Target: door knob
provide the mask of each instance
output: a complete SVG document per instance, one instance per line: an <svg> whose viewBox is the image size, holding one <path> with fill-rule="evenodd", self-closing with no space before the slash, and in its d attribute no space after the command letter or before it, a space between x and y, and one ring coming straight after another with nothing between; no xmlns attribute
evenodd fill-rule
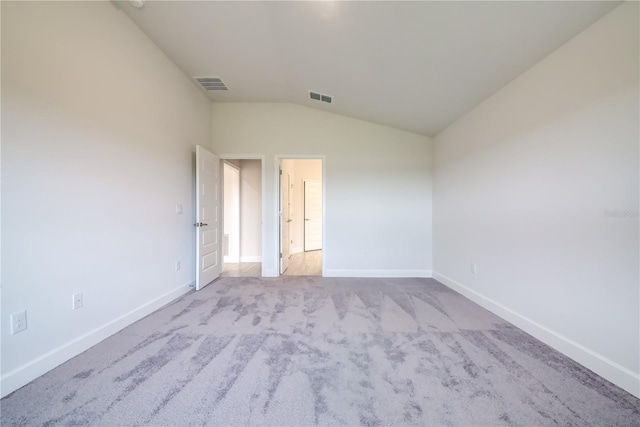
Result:
<svg viewBox="0 0 640 427"><path fill-rule="evenodd" d="M309 218L305 218L305 221L310 221L310 219Z"/></svg>
<svg viewBox="0 0 640 427"><path fill-rule="evenodd" d="M206 223L198 222L200 223L195 223L194 225L195 227L199 227L208 226L208 224Z"/></svg>
<svg viewBox="0 0 640 427"><path fill-rule="evenodd" d="M288 223L292 222L293 220L292 219L288 219L287 222Z"/></svg>

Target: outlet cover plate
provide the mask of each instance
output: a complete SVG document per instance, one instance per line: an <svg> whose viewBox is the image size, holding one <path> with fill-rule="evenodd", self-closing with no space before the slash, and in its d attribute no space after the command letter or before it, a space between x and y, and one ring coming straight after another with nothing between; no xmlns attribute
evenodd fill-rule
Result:
<svg viewBox="0 0 640 427"><path fill-rule="evenodd" d="M11 334L15 334L23 331L27 329L27 325L26 310L21 312L15 313L10 316Z"/></svg>

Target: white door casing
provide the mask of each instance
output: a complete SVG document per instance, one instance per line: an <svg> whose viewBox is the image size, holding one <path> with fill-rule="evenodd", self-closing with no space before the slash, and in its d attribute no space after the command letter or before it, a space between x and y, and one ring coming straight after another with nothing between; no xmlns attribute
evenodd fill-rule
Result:
<svg viewBox="0 0 640 427"><path fill-rule="evenodd" d="M322 185L321 181L311 180L304 180L304 251L318 250L322 249Z"/></svg>
<svg viewBox="0 0 640 427"><path fill-rule="evenodd" d="M212 153L200 146L196 146L196 221L195 226L197 227L196 240L196 290L201 289L218 277L222 273L221 250L222 222L220 218L221 205L220 201L221 175L220 159Z"/></svg>

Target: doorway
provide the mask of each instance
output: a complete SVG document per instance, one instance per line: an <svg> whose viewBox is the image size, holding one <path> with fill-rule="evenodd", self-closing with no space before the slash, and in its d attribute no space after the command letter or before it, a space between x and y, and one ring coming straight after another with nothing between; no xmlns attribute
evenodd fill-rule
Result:
<svg viewBox="0 0 640 427"><path fill-rule="evenodd" d="M283 158L279 160L278 201L279 249L279 271L281 275L290 275L294 276L313 275L321 276L323 269L323 185L323 158Z"/></svg>
<svg viewBox="0 0 640 427"><path fill-rule="evenodd" d="M262 159L230 159L226 158L224 162L223 227L224 232L222 241L223 267L221 277L262 277Z"/></svg>

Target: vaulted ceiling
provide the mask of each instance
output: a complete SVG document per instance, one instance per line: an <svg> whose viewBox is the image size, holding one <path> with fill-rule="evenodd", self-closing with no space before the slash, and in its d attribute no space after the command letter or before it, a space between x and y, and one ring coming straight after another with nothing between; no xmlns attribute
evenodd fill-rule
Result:
<svg viewBox="0 0 640 427"><path fill-rule="evenodd" d="M619 4L619 2L574 1L375 2L362 1L258 2L149 1L139 9L125 1L116 3L189 77L219 76L230 90L206 92L213 102L291 102L426 135L436 134ZM309 90L333 96L333 104L310 100Z"/></svg>

